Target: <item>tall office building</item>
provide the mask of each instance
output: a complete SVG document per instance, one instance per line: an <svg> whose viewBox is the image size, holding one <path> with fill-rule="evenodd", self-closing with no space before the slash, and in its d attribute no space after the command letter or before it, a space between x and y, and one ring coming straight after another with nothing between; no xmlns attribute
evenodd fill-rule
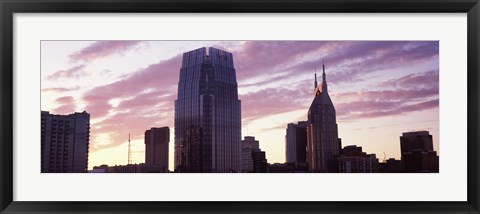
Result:
<svg viewBox="0 0 480 214"><path fill-rule="evenodd" d="M158 166L161 168L161 172L168 172L169 152L168 154L169 148L169 142L170 136L169 131L170 133L169 127L163 127L159 128L153 128L145 131L144 139L145 147L145 165Z"/></svg>
<svg viewBox="0 0 480 214"><path fill-rule="evenodd" d="M265 152L260 150L259 141L254 138L256 137L249 136L245 136L241 143L242 165L241 172L258 173L263 173L267 172L267 163L266 156Z"/></svg>
<svg viewBox="0 0 480 214"><path fill-rule="evenodd" d="M417 131L415 132L408 132L402 133L402 137L401 135L400 138L401 154L403 155L407 153L411 152L415 150L426 151L433 151L433 144L432 135L430 135L428 131Z"/></svg>
<svg viewBox="0 0 480 214"><path fill-rule="evenodd" d="M199 155L197 168L202 172L237 172L241 170L241 149L240 145L241 135L241 105L238 95L236 77L232 53L213 48L201 48L183 54L182 66L180 70L178 89L178 96L175 102L175 152L174 163L176 171L181 171L182 164L189 164L188 152L197 152L193 156ZM186 150L188 143L192 143L192 139L198 140L198 149ZM200 130L202 136L190 136L198 132L186 133L186 130ZM192 138L187 141L186 137Z"/></svg>
<svg viewBox="0 0 480 214"><path fill-rule="evenodd" d="M70 115L57 115L51 114L47 111L41 111L41 173L82 173L87 172L88 162L89 143L90 123L89 125L90 116L87 112L68 114Z"/></svg>
<svg viewBox="0 0 480 214"><path fill-rule="evenodd" d="M337 159L338 163L338 172L343 173L373 173L378 172L379 162L375 154L367 154L362 151L362 147L358 147L354 145L350 145L343 148L341 152Z"/></svg>
<svg viewBox="0 0 480 214"><path fill-rule="evenodd" d="M307 161L308 167L311 172L337 172L338 169L336 161L336 157L339 153L339 147L338 132L336 120L336 114L334 106L328 94L325 70L325 65L323 65L322 85L318 86L315 73L315 80L314 84L315 88L314 98L308 112L307 141Z"/></svg>
<svg viewBox="0 0 480 214"><path fill-rule="evenodd" d="M307 121L301 121L297 123L299 124L289 123L287 126L285 139L286 155L286 163L293 163L296 165L304 165L306 162L306 158L307 136Z"/></svg>
<svg viewBox="0 0 480 214"><path fill-rule="evenodd" d="M259 141L254 138L256 137L250 136L246 136L245 135L244 140L241 141L241 147L244 148L260 149L259 145Z"/></svg>
<svg viewBox="0 0 480 214"><path fill-rule="evenodd" d="M413 173L420 172L439 172L439 158L436 152L433 148L433 144L432 135L430 135L428 131L418 131L416 132L410 132L402 133L402 136L400 136L401 158L402 163L404 172L409 172Z"/></svg>

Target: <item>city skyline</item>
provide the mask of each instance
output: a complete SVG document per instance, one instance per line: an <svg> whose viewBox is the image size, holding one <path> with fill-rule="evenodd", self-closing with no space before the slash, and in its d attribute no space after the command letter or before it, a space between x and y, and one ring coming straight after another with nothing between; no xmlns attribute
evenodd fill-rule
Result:
<svg viewBox="0 0 480 214"><path fill-rule="evenodd" d="M92 124L89 168L102 164L127 164L127 135L132 132L133 163L142 163L143 131L154 126L173 126L173 101L176 96L181 53L205 46L213 46L232 52L236 67L239 85L239 98L242 102L242 136L255 136L261 143L260 147L265 150L269 163L285 162L285 129L289 123L305 120L307 111L312 99L312 83L315 67L320 68L322 64L321 59L325 58L326 72L329 77L329 92L337 109L339 137L344 145L361 145L368 153L376 153L382 160L384 151L387 158L400 158L399 137L401 133L414 130L428 130L433 136L435 150L439 151L438 142L438 42L292 42L280 41L166 42L142 41L60 42L42 42L42 109L53 113L66 114L85 110L91 114ZM164 47L156 59L152 53L159 50L158 46ZM170 145L170 171L172 163L173 151ZM56 56L62 63L54 64ZM170 129L171 144L173 134ZM373 135L375 140L368 137Z"/></svg>

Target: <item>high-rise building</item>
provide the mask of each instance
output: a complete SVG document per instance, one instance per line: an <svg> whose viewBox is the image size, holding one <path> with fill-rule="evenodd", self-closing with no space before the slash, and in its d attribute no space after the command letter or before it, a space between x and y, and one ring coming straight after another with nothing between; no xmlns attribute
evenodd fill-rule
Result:
<svg viewBox="0 0 480 214"><path fill-rule="evenodd" d="M402 162L401 160L397 160L393 158L388 158L390 159L385 160L381 163L379 163L379 172L384 173L399 173L403 172Z"/></svg>
<svg viewBox="0 0 480 214"><path fill-rule="evenodd" d="M153 128L145 131L144 139L145 147L145 164L153 166L159 166L162 172L168 172L169 154L169 145L170 133L169 127L163 127L159 128Z"/></svg>
<svg viewBox="0 0 480 214"><path fill-rule="evenodd" d="M293 163L296 165L306 165L306 159L307 137L307 129L308 121L301 121L297 123L299 124L289 123L287 126L285 139L286 159L286 163Z"/></svg>
<svg viewBox="0 0 480 214"><path fill-rule="evenodd" d="M245 135L244 140L241 141L241 147L244 148L260 149L259 145L259 141L254 139L256 138L252 136L246 136Z"/></svg>
<svg viewBox="0 0 480 214"><path fill-rule="evenodd" d="M411 152L415 150L426 151L433 151L433 144L432 135L430 135L428 131L417 131L415 132L408 132L402 133L402 136L400 136L400 140L401 154L403 155L407 153Z"/></svg>
<svg viewBox="0 0 480 214"><path fill-rule="evenodd" d="M256 173L266 173L268 169L268 165L265 151L262 151L259 149L260 150L252 151L252 153L251 153L253 161L253 172Z"/></svg>
<svg viewBox="0 0 480 214"><path fill-rule="evenodd" d="M439 158L437 154L434 150L433 145L432 135L430 135L428 131L418 131L416 132L410 132L402 133L402 136L400 136L401 158L402 163L404 172L409 172L413 173L420 172L439 172Z"/></svg>
<svg viewBox="0 0 480 214"><path fill-rule="evenodd" d="M88 171L91 173L163 173L165 172L164 168L158 165L154 165L146 164L140 163L142 164L136 164L120 165L110 166L106 165L94 166L92 170Z"/></svg>
<svg viewBox="0 0 480 214"><path fill-rule="evenodd" d="M202 172L237 172L241 170L241 149L240 145L241 135L241 104L238 98L237 84L235 70L233 62L233 57L231 53L210 47L197 49L183 54L182 66L180 70L178 89L178 96L175 102L175 152L174 163L176 171L181 171L182 165L188 163L189 160L184 160L189 156L188 151L184 151L186 148L186 129L201 129L201 138L199 138L199 165Z"/></svg>
<svg viewBox="0 0 480 214"><path fill-rule="evenodd" d="M87 172L89 147L90 120L90 116L87 112L68 114L70 115L59 115L51 114L47 111L41 111L41 173L82 173Z"/></svg>
<svg viewBox="0 0 480 214"><path fill-rule="evenodd" d="M338 169L336 161L336 157L339 153L339 146L338 133L336 119L336 112L327 90L327 86L325 70L325 65L323 65L322 84L318 86L315 73L315 88L314 99L312 102L308 112L307 141L307 161L308 167L311 172L322 172L326 173L331 172L337 172Z"/></svg>
<svg viewBox="0 0 480 214"><path fill-rule="evenodd" d="M241 172L254 172L258 173L267 172L267 163L266 156L265 152L260 150L259 143L259 141L254 139L256 138L251 136L247 136L241 141L242 153L242 165Z"/></svg>
<svg viewBox="0 0 480 214"><path fill-rule="evenodd" d="M338 172L345 173L373 173L378 172L379 162L375 154L367 154L362 151L362 147L358 147L354 145L350 145L352 146L347 146L342 149L341 154L337 157L338 165Z"/></svg>

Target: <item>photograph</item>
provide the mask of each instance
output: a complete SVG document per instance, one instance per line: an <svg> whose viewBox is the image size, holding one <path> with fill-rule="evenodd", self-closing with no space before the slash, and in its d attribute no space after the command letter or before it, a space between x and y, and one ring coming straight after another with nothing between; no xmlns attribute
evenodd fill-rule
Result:
<svg viewBox="0 0 480 214"><path fill-rule="evenodd" d="M42 0L0 0L1 69L0 177L0 213L325 213L480 213L478 101L480 89L479 38L480 0L386 1L359 0L331 1L264 0L260 1L162 0L137 1L131 0L88 1Z"/></svg>
<svg viewBox="0 0 480 214"><path fill-rule="evenodd" d="M429 40L328 41L280 40L213 41L81 40L45 40L40 42L41 102L41 173L439 173L440 141L439 132L439 41Z"/></svg>

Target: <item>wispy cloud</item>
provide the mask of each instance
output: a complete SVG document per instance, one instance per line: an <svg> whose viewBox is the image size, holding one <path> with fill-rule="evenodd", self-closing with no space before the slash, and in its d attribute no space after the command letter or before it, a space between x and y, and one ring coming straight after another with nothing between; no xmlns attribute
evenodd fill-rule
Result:
<svg viewBox="0 0 480 214"><path fill-rule="evenodd" d="M99 41L94 43L89 46L82 49L70 55L69 57L72 62L83 61L89 61L104 58L116 54L122 54L136 46L140 44L143 41Z"/></svg>
<svg viewBox="0 0 480 214"><path fill-rule="evenodd" d="M181 63L181 55L178 55L172 58L148 66L135 72L131 75L110 84L96 87L88 91L83 95L83 99L86 103L86 110L91 113L92 118L103 117L113 108L109 101L115 99L127 99L141 94L147 90L156 90L160 89L167 93L176 92L176 84L178 81L178 73L173 71L179 70ZM136 103L141 106L142 102L139 101Z"/></svg>
<svg viewBox="0 0 480 214"><path fill-rule="evenodd" d="M306 112L313 95L307 92L310 91L301 88L299 89L294 88L290 89L284 88L270 88L239 96L242 102L242 117L243 121L247 123L252 120L276 114L292 111L292 110L304 108Z"/></svg>
<svg viewBox="0 0 480 214"><path fill-rule="evenodd" d="M43 94L44 93L50 93L48 92L55 93L60 93L64 92L75 91L81 88L78 86L74 87L57 87L45 88L41 90Z"/></svg>
<svg viewBox="0 0 480 214"><path fill-rule="evenodd" d="M81 65L75 66L71 68L63 70L56 71L56 72L48 76L47 79L50 80L66 79L71 78L77 78L82 76L85 75L84 68L87 66L83 64Z"/></svg>
<svg viewBox="0 0 480 214"><path fill-rule="evenodd" d="M375 88L354 92L344 92L332 95L332 99L338 103L335 104L337 111L337 116L341 119L346 119L350 120L355 119L399 115L405 113L429 109L438 108L439 102L438 70L414 74L411 74L397 78L387 80L375 85L380 86L380 90ZM391 88L389 89L381 89L383 88Z"/></svg>
<svg viewBox="0 0 480 214"><path fill-rule="evenodd" d="M337 83L348 83L361 80L367 74L382 70L392 69L404 67L409 67L424 63L433 59L438 59L438 42L434 41L429 42L407 41L373 41L369 42L361 41L299 42L288 42L284 41L266 42L252 42L247 42L234 54L237 70L237 75L239 80L243 80L254 77L260 73L282 73L283 76L297 75L305 73L313 73L316 67L319 70L325 59L329 80ZM264 81L268 81L271 79L267 77ZM259 86L264 82L258 82Z"/></svg>
<svg viewBox="0 0 480 214"><path fill-rule="evenodd" d="M70 96L66 96L62 97L59 97L54 101L60 105L56 108L52 111L56 114L69 114L75 112L75 107L76 109L74 97Z"/></svg>

